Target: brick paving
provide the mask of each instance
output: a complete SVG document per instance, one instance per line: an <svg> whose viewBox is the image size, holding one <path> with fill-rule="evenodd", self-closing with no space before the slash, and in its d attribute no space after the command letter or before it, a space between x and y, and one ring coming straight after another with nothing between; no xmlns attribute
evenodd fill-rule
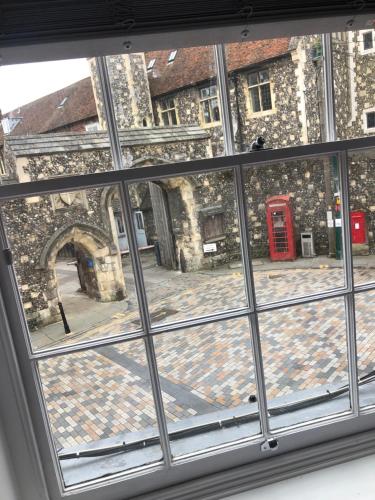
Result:
<svg viewBox="0 0 375 500"><path fill-rule="evenodd" d="M112 346L51 359L40 363L40 371L54 436L58 447L67 447L109 437L122 432L142 430L156 425L145 353L142 339ZM255 394L255 387L249 325L246 319L237 319L155 336L155 348L160 375L166 413L169 423L195 415L246 404L250 394ZM330 299L259 315L267 394L269 399L329 384L347 384L347 359L345 341L345 313L343 299ZM150 312L157 318L168 321L198 316L243 305L245 299L242 274L238 272L226 273L196 273L174 276L149 290ZM271 301L332 288L342 276L341 269L326 269L255 272L256 288L261 301ZM374 292L356 294L359 367L360 375L374 368L375 341L373 311ZM116 314L104 324L95 327L76 337L66 338L65 344L133 330L139 326L135 295L133 291L129 298L132 305L127 312ZM160 311L175 311L164 318ZM369 277L373 270L363 270L364 276Z"/></svg>

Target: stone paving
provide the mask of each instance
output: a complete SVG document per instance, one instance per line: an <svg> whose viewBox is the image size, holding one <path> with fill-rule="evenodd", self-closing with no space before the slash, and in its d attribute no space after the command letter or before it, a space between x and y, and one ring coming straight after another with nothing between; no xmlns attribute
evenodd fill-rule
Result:
<svg viewBox="0 0 375 500"><path fill-rule="evenodd" d="M39 365L53 432L58 447L67 447L109 437L122 432L143 430L156 424L143 340L132 341L46 360ZM252 357L249 325L246 319L236 319L157 335L154 340L167 420L171 422L214 411L246 404L249 396L256 393ZM345 313L343 298L322 301L271 312L263 312L259 316L267 395L270 399L329 384L344 384L348 381L346 348ZM237 307L245 303L242 272L225 271L179 274L155 269L145 272L151 314L159 322L174 321ZM343 277L340 268L296 269L270 271L255 271L255 285L262 302L330 289ZM375 292L356 294L359 365L360 375L374 369L375 339L373 312L373 300ZM140 326L134 290L130 292L130 306L126 312L118 312L101 324L77 335L73 334L64 339L64 344L136 330ZM362 270L364 279L375 279L375 270Z"/></svg>

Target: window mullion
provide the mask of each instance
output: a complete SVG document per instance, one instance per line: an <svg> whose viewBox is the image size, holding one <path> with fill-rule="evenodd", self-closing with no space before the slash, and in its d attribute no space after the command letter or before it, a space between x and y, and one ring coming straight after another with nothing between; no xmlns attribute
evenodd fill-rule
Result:
<svg viewBox="0 0 375 500"><path fill-rule="evenodd" d="M344 269L346 285L350 293L345 296L345 304L347 333L348 359L350 395L352 410L355 415L359 415L359 398L358 381L357 358L355 308L354 285L351 228L350 220L349 201L348 156L346 151L339 154L339 167L341 191L341 212L343 232Z"/></svg>
<svg viewBox="0 0 375 500"><path fill-rule="evenodd" d="M150 328L151 324L148 307L142 269L138 251L136 235L132 213L131 201L128 186L122 181L119 186L119 191L121 207L123 212L134 276L137 296L140 308L140 316L143 328L146 335L145 342L147 361L150 374L151 385L157 418L164 461L167 467L170 467L172 459L167 426L163 403L159 377L157 369L156 360L153 344L153 340L150 335ZM105 58L101 57L97 58L99 82L102 93L104 110L115 169L118 170L123 169L122 152L117 126L112 97L109 76Z"/></svg>
<svg viewBox="0 0 375 500"><path fill-rule="evenodd" d="M235 154L235 146L232 120L230 106L230 95L225 55L225 48L223 44L214 45L215 60L219 97L221 112L221 118L223 130L224 146L225 155L231 156Z"/></svg>
<svg viewBox="0 0 375 500"><path fill-rule="evenodd" d="M270 430L268 414L264 372L258 320L257 313L255 309L256 300L255 291L254 279L252 266L249 233L250 229L248 219L244 188L243 167L239 165L234 168L236 200L238 209L240 228L241 245L243 260L244 275L246 291L248 303L252 311L249 315L251 330L252 347L254 360L254 367L258 400L259 416L262 431L266 439L270 437Z"/></svg>

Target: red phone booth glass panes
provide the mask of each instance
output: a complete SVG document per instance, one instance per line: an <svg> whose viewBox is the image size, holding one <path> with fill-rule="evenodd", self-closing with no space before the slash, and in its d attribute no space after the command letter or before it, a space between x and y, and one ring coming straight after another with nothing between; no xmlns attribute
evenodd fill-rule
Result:
<svg viewBox="0 0 375 500"><path fill-rule="evenodd" d="M292 206L291 208L290 196L275 196L268 199L266 203L267 223L269 243L270 257L272 261L293 260L296 258L296 252L294 234Z"/></svg>

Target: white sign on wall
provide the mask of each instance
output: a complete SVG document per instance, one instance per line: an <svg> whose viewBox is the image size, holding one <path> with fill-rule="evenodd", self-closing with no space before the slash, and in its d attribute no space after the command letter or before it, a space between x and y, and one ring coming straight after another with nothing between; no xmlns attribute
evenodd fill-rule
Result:
<svg viewBox="0 0 375 500"><path fill-rule="evenodd" d="M215 243L212 243L208 244L203 244L203 252L206 253L212 253L217 251L217 244Z"/></svg>

